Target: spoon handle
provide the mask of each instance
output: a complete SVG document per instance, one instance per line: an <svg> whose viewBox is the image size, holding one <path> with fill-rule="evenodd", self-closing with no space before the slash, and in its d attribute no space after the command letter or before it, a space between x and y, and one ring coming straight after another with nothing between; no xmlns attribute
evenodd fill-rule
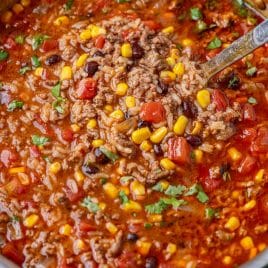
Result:
<svg viewBox="0 0 268 268"><path fill-rule="evenodd" d="M249 54L250 53L267 42L268 42L268 18L260 24L251 31L246 34L238 39L216 56L210 60L205 63L201 64L201 68L202 68L206 76L207 80L208 80L217 73L224 69L233 63Z"/></svg>

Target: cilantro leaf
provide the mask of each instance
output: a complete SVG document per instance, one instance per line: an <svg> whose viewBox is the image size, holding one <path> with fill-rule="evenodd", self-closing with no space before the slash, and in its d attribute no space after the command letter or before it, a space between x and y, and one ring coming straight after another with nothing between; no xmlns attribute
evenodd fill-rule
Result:
<svg viewBox="0 0 268 268"><path fill-rule="evenodd" d="M120 178L120 183L124 185L125 184L127 184L130 180L134 178L133 176L124 176Z"/></svg>
<svg viewBox="0 0 268 268"><path fill-rule="evenodd" d="M197 197L198 200L202 203L206 203L209 199L209 198L206 193L202 190L199 190L199 191L196 197Z"/></svg>
<svg viewBox="0 0 268 268"><path fill-rule="evenodd" d="M115 162L118 158L119 160L119 156L113 152L109 150L103 146L102 146L99 148L102 153L113 162Z"/></svg>
<svg viewBox="0 0 268 268"><path fill-rule="evenodd" d="M248 103L255 105L258 103L257 100L253 97L249 97L248 99Z"/></svg>
<svg viewBox="0 0 268 268"><path fill-rule="evenodd" d="M211 220L215 218L218 218L219 216L219 210L217 209L215 209L208 207L206 208L205 209L205 217L207 220Z"/></svg>
<svg viewBox="0 0 268 268"><path fill-rule="evenodd" d="M153 186L152 189L152 190L160 192L164 192L163 184L160 182L159 182Z"/></svg>
<svg viewBox="0 0 268 268"><path fill-rule="evenodd" d="M179 185L175 186L170 185L166 190L165 193L167 195L174 196L174 197L178 195L182 195L182 194L186 189L187 188L183 185Z"/></svg>
<svg viewBox="0 0 268 268"><path fill-rule="evenodd" d="M254 76L256 74L257 70L257 69L255 66L250 68L246 71L246 75L250 77Z"/></svg>
<svg viewBox="0 0 268 268"><path fill-rule="evenodd" d="M87 197L85 198L84 198L81 204L81 206L86 207L90 212L95 213L100 209L98 204L94 202L88 197Z"/></svg>
<svg viewBox="0 0 268 268"><path fill-rule="evenodd" d="M34 135L30 138L32 138L32 142L34 145L41 146L48 142L49 140L49 138L48 137L38 136L39 135Z"/></svg>
<svg viewBox="0 0 268 268"><path fill-rule="evenodd" d="M21 35L17 35L15 38L15 42L18 44L24 44L25 37L23 36L25 35L19 34Z"/></svg>
<svg viewBox="0 0 268 268"><path fill-rule="evenodd" d="M16 109L21 109L23 107L24 103L24 102L18 100L15 100L11 101L8 105L7 111L8 111L10 112L15 110Z"/></svg>
<svg viewBox="0 0 268 268"><path fill-rule="evenodd" d="M198 193L198 184L195 184L191 186L188 191L183 195L188 196L194 195Z"/></svg>
<svg viewBox="0 0 268 268"><path fill-rule="evenodd" d="M23 75L27 72L31 70L31 67L27 66L25 66L21 68L20 67L19 74Z"/></svg>
<svg viewBox="0 0 268 268"><path fill-rule="evenodd" d="M43 43L43 42L51 37L47 36L49 35L37 34L33 36L32 41L32 46L33 50L35 50L39 48Z"/></svg>
<svg viewBox="0 0 268 268"><path fill-rule="evenodd" d="M126 194L122 189L119 193L119 197L122 204L125 204L129 202L129 200Z"/></svg>
<svg viewBox="0 0 268 268"><path fill-rule="evenodd" d="M55 98L59 98L60 96L61 83L59 82L51 89L51 93Z"/></svg>
<svg viewBox="0 0 268 268"><path fill-rule="evenodd" d="M67 0L66 4L65 5L65 10L70 10L72 8L74 1L75 0Z"/></svg>
<svg viewBox="0 0 268 268"><path fill-rule="evenodd" d="M53 102L52 105L52 106L58 113L63 114L64 112L64 108L62 106L63 102L64 104L64 100L65 99L59 98Z"/></svg>
<svg viewBox="0 0 268 268"><path fill-rule="evenodd" d="M158 202L145 206L145 209L147 213L152 214L160 214L165 210L167 209L168 205L169 204L166 204L161 198Z"/></svg>
<svg viewBox="0 0 268 268"><path fill-rule="evenodd" d="M183 195L187 196L196 195L196 198L202 203L206 203L209 199L209 198L205 192L204 193L203 187L199 184L197 183L195 184L189 188L188 192L187 192Z"/></svg>
<svg viewBox="0 0 268 268"><path fill-rule="evenodd" d="M125 3L130 2L130 0L117 0L117 3Z"/></svg>
<svg viewBox="0 0 268 268"><path fill-rule="evenodd" d="M208 44L207 49L211 50L213 49L220 48L222 46L222 42L221 39L220 39L217 37L216 37Z"/></svg>
<svg viewBox="0 0 268 268"><path fill-rule="evenodd" d="M173 197L171 198L165 198L161 199L165 204L170 205L175 209L181 206L182 205L184 205L188 203L185 200L181 199L179 199L179 200Z"/></svg>
<svg viewBox="0 0 268 268"><path fill-rule="evenodd" d="M194 7L190 9L190 15L191 19L196 21L202 19L203 16L201 11L198 7Z"/></svg>
<svg viewBox="0 0 268 268"><path fill-rule="evenodd" d="M4 50L0 50L0 61L4 61L5 60L9 57L9 53L8 52Z"/></svg>
<svg viewBox="0 0 268 268"><path fill-rule="evenodd" d="M41 66L41 64L38 57L35 55L34 56L33 55L31 59L32 65L32 66L36 68Z"/></svg>

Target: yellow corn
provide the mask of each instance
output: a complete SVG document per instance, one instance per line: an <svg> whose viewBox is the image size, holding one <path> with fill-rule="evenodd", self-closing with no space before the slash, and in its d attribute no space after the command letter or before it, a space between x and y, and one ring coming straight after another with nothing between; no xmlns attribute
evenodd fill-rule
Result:
<svg viewBox="0 0 268 268"><path fill-rule="evenodd" d="M192 40L188 38L184 38L181 43L183 43L181 44L185 47L188 47L193 45L193 40Z"/></svg>
<svg viewBox="0 0 268 268"><path fill-rule="evenodd" d="M36 68L34 72L35 76L41 77L43 73L44 69L45 68L39 67L37 68Z"/></svg>
<svg viewBox="0 0 268 268"><path fill-rule="evenodd" d="M175 61L179 59L180 55L180 51L177 49L173 49L175 48L171 49L170 56L171 54L171 56Z"/></svg>
<svg viewBox="0 0 268 268"><path fill-rule="evenodd" d="M16 14L17 14L21 13L24 9L24 7L20 4L15 4L12 8L13 12Z"/></svg>
<svg viewBox="0 0 268 268"><path fill-rule="evenodd" d="M130 202L125 203L122 205L122 209L126 212L132 213L133 212L140 212L142 210L142 206L137 202L130 200L128 201Z"/></svg>
<svg viewBox="0 0 268 268"><path fill-rule="evenodd" d="M164 169L168 170L172 170L176 168L176 166L172 161L167 158L163 158L162 160L161 158L160 164Z"/></svg>
<svg viewBox="0 0 268 268"><path fill-rule="evenodd" d="M168 243L166 250L169 254L174 254L176 252L177 248L176 244L172 243Z"/></svg>
<svg viewBox="0 0 268 268"><path fill-rule="evenodd" d="M162 31L162 33L166 34L170 34L174 33L174 27L172 26L171 26L164 28Z"/></svg>
<svg viewBox="0 0 268 268"><path fill-rule="evenodd" d="M224 265L230 265L232 262L232 257L230 256L225 256L222 261Z"/></svg>
<svg viewBox="0 0 268 268"><path fill-rule="evenodd" d="M133 132L131 136L134 143L139 144L140 144L145 140L147 140L151 135L150 129L147 127L143 127L145 128L141 128L134 131Z"/></svg>
<svg viewBox="0 0 268 268"><path fill-rule="evenodd" d="M240 240L240 244L245 250L249 250L254 247L254 244L252 238L249 236L248 236L244 237L244 238Z"/></svg>
<svg viewBox="0 0 268 268"><path fill-rule="evenodd" d="M142 255L144 256L148 255L151 247L152 243L139 240L136 243L138 252Z"/></svg>
<svg viewBox="0 0 268 268"><path fill-rule="evenodd" d="M113 111L113 106L109 105L105 105L104 108L105 112L110 113Z"/></svg>
<svg viewBox="0 0 268 268"><path fill-rule="evenodd" d="M80 252L86 249L86 246L83 240L79 239L75 240L74 243L75 249L76 247L79 251Z"/></svg>
<svg viewBox="0 0 268 268"><path fill-rule="evenodd" d="M97 139L92 141L92 146L95 148L97 148L104 144L104 140L100 139Z"/></svg>
<svg viewBox="0 0 268 268"><path fill-rule="evenodd" d="M114 119L116 120L120 120L124 119L124 113L120 110L116 110L112 112L109 116Z"/></svg>
<svg viewBox="0 0 268 268"><path fill-rule="evenodd" d="M83 173L79 170L74 173L74 177L78 183L80 183L84 181L85 177Z"/></svg>
<svg viewBox="0 0 268 268"><path fill-rule="evenodd" d="M76 64L77 67L81 67L84 66L85 63L89 55L85 53L81 55L79 55L81 56L77 59Z"/></svg>
<svg viewBox="0 0 268 268"><path fill-rule="evenodd" d="M237 229L238 227L239 229L240 223L240 222L238 218L233 216L232 218L231 216L227 222L224 227L227 229L230 229L228 230L233 231Z"/></svg>
<svg viewBox="0 0 268 268"><path fill-rule="evenodd" d="M101 202L98 204L100 209L103 210L105 210L106 206L107 206L106 203L102 202Z"/></svg>
<svg viewBox="0 0 268 268"><path fill-rule="evenodd" d="M28 228L31 228L35 226L39 219L39 216L36 214L32 214L26 218L25 219L23 222L24 226Z"/></svg>
<svg viewBox="0 0 268 268"><path fill-rule="evenodd" d="M130 187L131 193L135 196L144 196L145 194L145 189L144 185L139 182L140 181L135 180L131 182Z"/></svg>
<svg viewBox="0 0 268 268"><path fill-rule="evenodd" d="M22 0L20 1L23 6L26 7L30 5L31 1L32 0Z"/></svg>
<svg viewBox="0 0 268 268"><path fill-rule="evenodd" d="M64 66L61 72L60 76L60 80L68 80L72 79L73 74L72 70L70 66Z"/></svg>
<svg viewBox="0 0 268 268"><path fill-rule="evenodd" d="M267 246L265 243L261 243L258 245L258 249L260 252L264 250Z"/></svg>
<svg viewBox="0 0 268 268"><path fill-rule="evenodd" d="M128 195L130 194L130 191L128 186L122 186L121 185L120 190L124 191L125 194Z"/></svg>
<svg viewBox="0 0 268 268"><path fill-rule="evenodd" d="M168 181L164 180L159 181L160 185L161 183L161 188L164 190L166 190L169 186L170 185Z"/></svg>
<svg viewBox="0 0 268 268"><path fill-rule="evenodd" d="M150 151L152 148L152 147L151 143L147 140L146 140L142 142L140 146L140 149L146 152Z"/></svg>
<svg viewBox="0 0 268 268"><path fill-rule="evenodd" d="M15 168L10 168L9 170L9 174L10 174L24 173L26 171L25 167L13 167Z"/></svg>
<svg viewBox="0 0 268 268"><path fill-rule="evenodd" d="M131 96L127 96L125 100L126 107L128 108L132 108L136 106L136 101L135 97Z"/></svg>
<svg viewBox="0 0 268 268"><path fill-rule="evenodd" d="M72 227L68 224L64 224L66 225L61 226L59 230L59 233L63 235L68 236L70 235L72 231Z"/></svg>
<svg viewBox="0 0 268 268"><path fill-rule="evenodd" d="M191 133L193 135L197 135L201 132L202 128L203 127L201 122L197 121L194 121L193 124L194 127Z"/></svg>
<svg viewBox="0 0 268 268"><path fill-rule="evenodd" d="M203 108L207 108L207 107L210 103L211 102L210 97L210 92L208 90L204 89L199 91L198 90L197 97L197 101L199 105Z"/></svg>
<svg viewBox="0 0 268 268"><path fill-rule="evenodd" d="M187 117L183 115L181 115L177 120L175 124L174 123L173 131L178 135L183 135L187 126L188 122L189 121Z"/></svg>
<svg viewBox="0 0 268 268"><path fill-rule="evenodd" d="M132 48L130 44L131 43L124 43L121 48L121 54L123 57L130 58L132 57Z"/></svg>
<svg viewBox="0 0 268 268"><path fill-rule="evenodd" d="M117 86L116 90L116 94L120 96L124 96L126 94L129 87L128 86L126 83L119 83Z"/></svg>
<svg viewBox="0 0 268 268"><path fill-rule="evenodd" d="M61 166L60 162L55 162L51 164L49 168L49 171L54 174L56 174L61 170Z"/></svg>
<svg viewBox="0 0 268 268"><path fill-rule="evenodd" d="M92 38L91 30L89 29L85 29L87 30L83 30L80 34L80 39L84 41L88 40Z"/></svg>
<svg viewBox="0 0 268 268"><path fill-rule="evenodd" d="M242 158L242 154L234 147L230 147L232 148L228 149L228 154L233 161L237 161L241 159Z"/></svg>
<svg viewBox="0 0 268 268"><path fill-rule="evenodd" d="M151 142L155 143L159 143L163 140L166 135L168 131L169 130L165 127L161 127L159 128L153 132L153 133L150 138Z"/></svg>
<svg viewBox="0 0 268 268"><path fill-rule="evenodd" d="M174 58L172 57L168 57L166 60L166 61L168 64L169 65L172 67L175 66L176 62Z"/></svg>
<svg viewBox="0 0 268 268"><path fill-rule="evenodd" d="M174 66L173 71L177 76L182 76L185 72L185 68L183 63L180 62L178 63Z"/></svg>
<svg viewBox="0 0 268 268"><path fill-rule="evenodd" d="M55 21L54 19L54 23L53 23L55 26L68 25L70 21L68 17L66 16L62 16L58 17Z"/></svg>
<svg viewBox="0 0 268 268"><path fill-rule="evenodd" d="M80 126L77 124L72 124L71 127L72 131L75 132L75 133L80 131Z"/></svg>
<svg viewBox="0 0 268 268"><path fill-rule="evenodd" d="M87 129L92 129L96 128L97 124L97 121L94 119L90 119L87 124Z"/></svg>
<svg viewBox="0 0 268 268"><path fill-rule="evenodd" d="M163 215L161 214L149 214L147 217L148 221L151 223L161 222L163 219Z"/></svg>
<svg viewBox="0 0 268 268"><path fill-rule="evenodd" d="M250 249L249 258L249 259L253 259L257 254L257 250L258 251L256 247L254 247Z"/></svg>
<svg viewBox="0 0 268 268"><path fill-rule="evenodd" d="M236 190L232 192L232 198L234 199L238 199L240 195L240 192Z"/></svg>
<svg viewBox="0 0 268 268"><path fill-rule="evenodd" d="M259 183L261 183L263 181L264 173L264 169L260 169L255 176L255 181Z"/></svg>
<svg viewBox="0 0 268 268"><path fill-rule="evenodd" d="M166 80L171 81L175 81L176 79L176 74L170 71L161 71L160 76L160 78Z"/></svg>
<svg viewBox="0 0 268 268"><path fill-rule="evenodd" d="M106 33L106 29L103 28L99 26L94 25L90 25L86 28L89 29L91 32L91 36L94 38L99 36L100 35L105 35Z"/></svg>
<svg viewBox="0 0 268 268"><path fill-rule="evenodd" d="M11 21L13 14L12 12L8 11L4 12L1 16L1 21L4 23L9 23Z"/></svg>
<svg viewBox="0 0 268 268"><path fill-rule="evenodd" d="M113 223L109 222L107 222L106 225L106 229L112 234L113 234L117 233L118 229Z"/></svg>
<svg viewBox="0 0 268 268"><path fill-rule="evenodd" d="M108 182L104 184L103 187L104 190L107 195L111 198L115 199L118 195L118 189L114 186L115 185L109 182Z"/></svg>
<svg viewBox="0 0 268 268"><path fill-rule="evenodd" d="M198 163L202 163L203 159L203 153L204 155L203 151L199 150L200 149L196 149L194 150L195 162Z"/></svg>
<svg viewBox="0 0 268 268"><path fill-rule="evenodd" d="M245 204L243 208L244 211L249 211L255 207L256 205L256 200L251 200Z"/></svg>

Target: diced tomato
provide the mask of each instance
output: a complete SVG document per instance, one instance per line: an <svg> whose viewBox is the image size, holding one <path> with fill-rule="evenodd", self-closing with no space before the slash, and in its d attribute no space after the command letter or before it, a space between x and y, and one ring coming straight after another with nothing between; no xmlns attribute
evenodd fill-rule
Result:
<svg viewBox="0 0 268 268"><path fill-rule="evenodd" d="M34 145L30 147L30 153L31 157L37 158L41 156L41 154L39 148L35 145Z"/></svg>
<svg viewBox="0 0 268 268"><path fill-rule="evenodd" d="M39 114L36 114L35 117L35 122L34 120L33 125L37 128L44 134L49 135L47 136L52 136L53 134L51 127L41 119Z"/></svg>
<svg viewBox="0 0 268 268"><path fill-rule="evenodd" d="M16 264L21 265L24 261L24 257L22 253L17 249L13 243L7 243L2 249L2 254L16 263Z"/></svg>
<svg viewBox="0 0 268 268"><path fill-rule="evenodd" d="M250 151L261 153L267 153L268 151L268 127L261 127L258 131L257 137L253 143L252 144L250 149L252 150Z"/></svg>
<svg viewBox="0 0 268 268"><path fill-rule="evenodd" d="M87 232L94 231L97 229L96 226L92 225L89 221L85 220L82 220L79 225L79 230L83 232Z"/></svg>
<svg viewBox="0 0 268 268"><path fill-rule="evenodd" d="M206 54L206 59L209 60L214 57L219 53L220 53L221 49L220 48L216 48L216 49L211 50L207 53Z"/></svg>
<svg viewBox="0 0 268 268"><path fill-rule="evenodd" d="M258 202L258 206L259 214L261 215L261 219L268 223L268 193L263 194L259 199Z"/></svg>
<svg viewBox="0 0 268 268"><path fill-rule="evenodd" d="M92 78L84 78L86 79L82 79L79 83L76 91L79 99L88 100L92 99L96 96L97 90L97 82Z"/></svg>
<svg viewBox="0 0 268 268"><path fill-rule="evenodd" d="M145 23L144 24L151 30L157 31L158 30L161 28L161 25L153 20L147 20L143 22Z"/></svg>
<svg viewBox="0 0 268 268"><path fill-rule="evenodd" d="M5 46L7 49L14 50L17 48L17 45L13 38L10 37L9 36L5 42Z"/></svg>
<svg viewBox="0 0 268 268"><path fill-rule="evenodd" d="M239 168L238 169L239 172L243 174L247 174L252 171L255 166L256 166L257 160L255 157L248 155L241 161Z"/></svg>
<svg viewBox="0 0 268 268"><path fill-rule="evenodd" d="M137 268L141 266L138 263L137 255L133 252L123 252L120 257L116 259L115 263L117 268Z"/></svg>
<svg viewBox="0 0 268 268"><path fill-rule="evenodd" d="M74 139L74 134L72 130L70 129L65 129L61 131L61 135L64 140L68 142L72 142Z"/></svg>
<svg viewBox="0 0 268 268"><path fill-rule="evenodd" d="M49 39L47 40L45 40L42 45L41 48L42 51L47 52L51 51L52 50L58 49L58 42L57 40Z"/></svg>
<svg viewBox="0 0 268 268"><path fill-rule="evenodd" d="M243 117L244 121L255 121L256 119L256 115L255 110L253 106L247 103L246 103L243 108Z"/></svg>
<svg viewBox="0 0 268 268"><path fill-rule="evenodd" d="M65 192L68 199L72 202L76 202L80 200L84 195L84 191L81 189L79 189L77 193L72 192L70 188L66 187L68 188L65 188Z"/></svg>
<svg viewBox="0 0 268 268"><path fill-rule="evenodd" d="M19 195L25 192L26 191L26 187L23 186L17 178L14 178L4 186L6 191L7 191L9 195Z"/></svg>
<svg viewBox="0 0 268 268"><path fill-rule="evenodd" d="M0 157L1 161L5 166L5 167L9 167L19 159L18 154L14 151L10 149L5 149L1 151L1 153Z"/></svg>
<svg viewBox="0 0 268 268"><path fill-rule="evenodd" d="M190 146L185 138L181 137L175 137L177 138L172 138L168 140L168 158L178 164L185 164L190 163L190 153L191 149Z"/></svg>
<svg viewBox="0 0 268 268"><path fill-rule="evenodd" d="M99 49L102 49L104 46L105 45L105 41L106 41L104 36L98 36L95 41L95 47Z"/></svg>
<svg viewBox="0 0 268 268"><path fill-rule="evenodd" d="M164 106L159 102L150 102L142 105L141 109L140 116L143 121L145 121L153 123L159 123L165 120L166 118L166 112Z"/></svg>
<svg viewBox="0 0 268 268"><path fill-rule="evenodd" d="M106 0L97 0L96 2L95 0L93 7L92 6L93 12L93 13L97 12L102 9L103 9L106 4Z"/></svg>
<svg viewBox="0 0 268 268"><path fill-rule="evenodd" d="M221 90L215 89L214 91L213 89L212 97L213 101L216 105L216 110L219 111L225 111L228 105L228 99L225 94Z"/></svg>

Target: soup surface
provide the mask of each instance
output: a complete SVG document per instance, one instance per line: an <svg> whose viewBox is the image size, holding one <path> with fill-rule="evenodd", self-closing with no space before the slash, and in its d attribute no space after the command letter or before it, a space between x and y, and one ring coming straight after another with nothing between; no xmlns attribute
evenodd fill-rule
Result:
<svg viewBox="0 0 268 268"><path fill-rule="evenodd" d="M236 39L250 30L261 21L241 6L241 1L125 0L70 0L60 1L44 0L38 1L22 0L1 16L0 35L0 239L1 253L22 267L86 267L153 268L236 267L252 258L265 249L268 242L268 100L267 81L268 49L265 45L219 74L207 86L199 64L212 58Z"/></svg>

